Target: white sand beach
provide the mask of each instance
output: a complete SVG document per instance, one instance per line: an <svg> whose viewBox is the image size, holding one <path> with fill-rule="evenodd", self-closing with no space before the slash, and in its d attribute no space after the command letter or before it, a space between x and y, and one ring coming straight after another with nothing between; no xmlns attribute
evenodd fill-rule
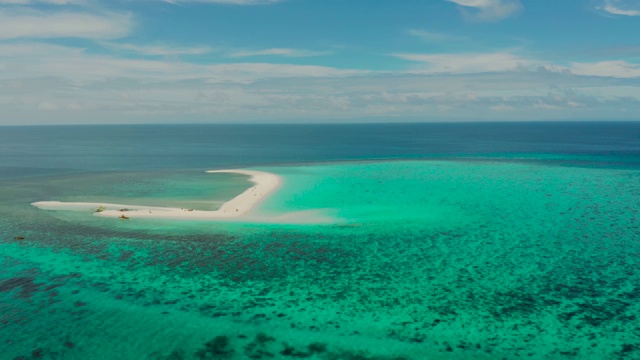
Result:
<svg viewBox="0 0 640 360"><path fill-rule="evenodd" d="M232 170L211 170L206 173L233 173L249 175L254 185L239 195L224 204L218 209L214 211L207 211L182 208L158 207L139 205L132 205L101 203L47 201L35 202L31 204L43 210L93 211L96 216L120 218L131 218L190 219L201 220L212 219L210 220L238 218L249 213L256 205L279 187L282 179L276 174L253 170Z"/></svg>

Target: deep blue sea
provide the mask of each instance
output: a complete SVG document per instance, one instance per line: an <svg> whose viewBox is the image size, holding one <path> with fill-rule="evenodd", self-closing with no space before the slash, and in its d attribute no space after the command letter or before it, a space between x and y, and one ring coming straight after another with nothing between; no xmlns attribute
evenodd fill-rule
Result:
<svg viewBox="0 0 640 360"><path fill-rule="evenodd" d="M496 123L293 125L158 125L0 127L0 359L640 359L640 122L528 122ZM30 205L34 201L52 200L204 208L219 206L251 186L245 176L205 174L205 170L243 168L274 172L283 178L282 186L254 211L283 221L191 221L100 218L91 213L42 210ZM289 223L289 214L320 214L331 221L320 223Z"/></svg>
<svg viewBox="0 0 640 360"><path fill-rule="evenodd" d="M373 159L461 157L527 157L538 156L619 162L637 164L640 145L640 122L552 122L542 123L519 123L388 124L348 125L141 125L119 126L54 126L2 127L0 133L0 147L2 176L19 176L20 171L37 171L41 169L72 171L77 170L143 170L249 166L249 165Z"/></svg>

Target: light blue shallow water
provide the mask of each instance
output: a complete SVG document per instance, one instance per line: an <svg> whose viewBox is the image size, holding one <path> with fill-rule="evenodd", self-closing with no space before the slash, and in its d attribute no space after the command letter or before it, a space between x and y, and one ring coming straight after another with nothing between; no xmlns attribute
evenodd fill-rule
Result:
<svg viewBox="0 0 640 360"><path fill-rule="evenodd" d="M186 133L196 138L194 147L185 139L169 142L173 157L166 157L167 127L112 127L103 141L118 133L114 152L104 151L100 137L93 142L73 141L98 136L90 127L53 130L16 128L2 141L0 205L0 338L4 347L0 358L51 359L491 359L636 358L640 356L640 278L637 270L640 252L640 125L631 123L614 125L531 124L380 127L244 127L170 128L179 138ZM335 219L327 224L234 223L104 219L86 213L41 211L28 204L35 200L108 201L210 208L240 193L248 184L245 176L204 174L207 169L249 165L283 176L283 187L258 207L259 214L276 215L303 210ZM247 131L260 133L261 151L242 151ZM351 136L352 142L335 149L332 137ZM143 149L148 154L127 156L132 147ZM205 133L220 142L205 143ZM23 142L41 140L32 149ZM39 131L51 137L38 139Z"/></svg>

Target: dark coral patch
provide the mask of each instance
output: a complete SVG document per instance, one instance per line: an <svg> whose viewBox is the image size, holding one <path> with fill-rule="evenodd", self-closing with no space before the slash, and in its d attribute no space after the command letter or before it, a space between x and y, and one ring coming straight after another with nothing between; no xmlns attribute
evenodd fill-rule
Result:
<svg viewBox="0 0 640 360"><path fill-rule="evenodd" d="M0 292L8 292L13 290L17 288L21 288L19 296L23 298L31 298L33 294L39 290L40 285L34 282L35 279L31 277L15 277L6 280L0 283Z"/></svg>

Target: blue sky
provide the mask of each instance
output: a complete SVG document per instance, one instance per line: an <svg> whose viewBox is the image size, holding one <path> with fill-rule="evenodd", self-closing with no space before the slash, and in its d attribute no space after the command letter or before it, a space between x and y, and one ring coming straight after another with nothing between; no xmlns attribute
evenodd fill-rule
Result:
<svg viewBox="0 0 640 360"><path fill-rule="evenodd" d="M188 123L229 122L301 122L549 120L554 119L640 119L640 0L169 0L0 0L0 124Z"/></svg>

